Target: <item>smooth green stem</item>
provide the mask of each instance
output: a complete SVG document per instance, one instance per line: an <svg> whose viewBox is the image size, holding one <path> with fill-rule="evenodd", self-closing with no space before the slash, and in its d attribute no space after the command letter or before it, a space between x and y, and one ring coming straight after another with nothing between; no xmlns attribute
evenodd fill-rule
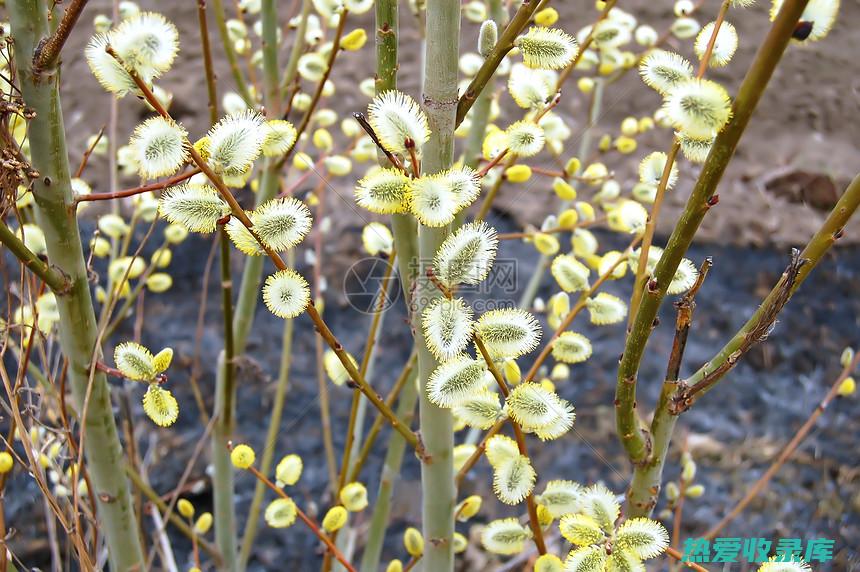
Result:
<svg viewBox="0 0 860 572"><path fill-rule="evenodd" d="M225 339L223 352L219 357L218 368L216 376L215 422L212 440L214 513L216 542L222 555L225 570L236 570L236 531L234 496L234 477L228 444L234 433L236 404L235 374L233 362L235 355L233 328L232 283L230 264L230 240L223 226L220 230L221 254L220 259L223 322Z"/></svg>
<svg viewBox="0 0 860 572"><path fill-rule="evenodd" d="M392 432L389 441L381 473L369 529L360 568L361 572L377 572L379 566L389 518L394 484L399 477L406 448L406 441L396 432ZM398 417L406 423L411 423L414 414L418 393L416 381L417 371L414 371L408 378L401 392L396 411Z"/></svg>
<svg viewBox="0 0 860 572"><path fill-rule="evenodd" d="M89 474L96 491L99 524L106 540L112 570L125 571L143 566L143 554L137 530L128 483L124 475L124 460L112 409L109 387L103 373L96 371L91 376L90 361L96 351L97 327L82 244L74 210L64 126L58 86L59 70L50 64L36 77L31 70L32 57L39 42L48 33L47 10L43 2L36 0L19 0L8 5L17 56L15 62L25 105L36 113L29 123L28 130L33 168L41 174L33 186L36 219L45 236L49 261L67 276L71 284L67 294L57 297L60 346L68 362L67 376L73 399L86 431L85 453Z"/></svg>
<svg viewBox="0 0 860 572"><path fill-rule="evenodd" d="M265 442L263 443L259 469L264 474L269 474L279 435L281 431L281 421L290 379L290 369L292 361L292 345L295 320L285 320L279 372L275 390ZM251 554L259 525L259 516L266 489L265 483L258 481L255 488L246 523L239 556L238 570L245 570ZM293 268L295 261L295 250L290 250L287 255L287 264Z"/></svg>
<svg viewBox="0 0 860 572"><path fill-rule="evenodd" d="M43 281L56 294L61 295L70 288L70 282L64 274L56 268L52 267L38 257L35 253L28 249L22 239L5 224L0 221L0 243L7 247L20 262Z"/></svg>
<svg viewBox="0 0 860 572"><path fill-rule="evenodd" d="M232 438L234 427L233 416L235 412L235 386L231 381L232 357L244 353L256 310L264 265L264 257L246 257L235 308L228 323L230 329L225 331L225 339L230 338L231 350L227 359L219 359L216 377L216 413L224 412L232 419L230 424L225 423L220 417L215 426L212 437L214 473L213 478L213 488L216 492L215 501L216 539L223 556L225 569L237 570L247 562L247 554L240 563L236 551L236 538L235 509L233 499L233 468L230 462L227 441ZM264 165L256 201L257 206L274 197L278 192L280 180L273 160L267 159ZM277 57L264 54L264 80L267 98L271 95L270 85L273 78L277 86ZM222 285L231 284L230 298L223 301L225 309L232 299L232 278L230 274L229 265L225 268L222 262ZM266 100L267 110L271 116L270 105L277 109L281 94L275 93L273 101ZM223 7L220 0L216 0L216 16L219 20L219 29L223 18ZM248 550L245 545L253 542L253 533L249 541L247 531L242 546L243 554ZM271 41L264 46L266 53L276 50L275 43ZM274 6L267 1L263 7L274 12ZM229 244L227 254L222 248L222 261L229 253ZM271 30L264 29L271 39L274 35ZM232 48L225 45L229 59ZM256 527L256 518L251 526ZM255 498L259 495L255 489ZM225 409L231 403L231 408Z"/></svg>
<svg viewBox="0 0 860 572"><path fill-rule="evenodd" d="M304 49L306 30L307 32L308 18L312 9L312 0L302 0L302 5L299 24L296 29L293 45L283 76L281 83L282 98L288 94L290 86L295 79L297 71L298 61Z"/></svg>
<svg viewBox="0 0 860 572"><path fill-rule="evenodd" d="M426 388L430 375L439 364L427 347L420 322L420 316L427 305L442 295L426 276L426 270L448 233L448 227L436 228L418 226L419 263L416 294L412 302L413 309L412 320L418 347L420 431L429 458L422 463L423 509L423 535L426 543L421 565L425 571L442 572L453 570L454 509L456 504L456 490L453 465L453 421L451 412L435 405L429 399ZM423 168L426 173L435 173L450 167L453 161L453 147L458 98L457 90L460 24L460 3L456 0L435 0L426 6L426 56L424 76L423 100L432 135L423 149Z"/></svg>
<svg viewBox="0 0 860 572"><path fill-rule="evenodd" d="M406 442L398 432L392 432L389 438L388 447L383 467L367 540L364 549L361 565L362 572L374 572L378 570L389 519L393 484L391 474L399 474ZM375 88L377 93L396 88L398 63L398 0L378 0L375 5L375 32L377 64ZM394 214L391 218L395 249L397 253L396 261L401 287L407 307L411 311L411 290L417 269L417 230L414 218L407 214ZM417 390L414 380L408 380L401 392L396 413L406 423L410 423L417 398ZM388 160L380 153L380 163L387 166Z"/></svg>
<svg viewBox="0 0 860 572"><path fill-rule="evenodd" d="M787 46L808 0L792 0L785 2L746 75L733 104L731 120L717 136L688 201L671 235L652 277L656 284L643 298L628 334L618 373L616 392L616 421L618 437L634 465L643 463L649 455L651 446L649 436L636 410L636 385L639 366L656 317L669 285L703 218L713 204L712 197L756 106Z"/></svg>
<svg viewBox="0 0 860 572"><path fill-rule="evenodd" d="M227 28L227 20L223 0L212 0L214 9L214 13L221 40L235 84L239 94L249 107L255 107L255 102L252 96L245 78L239 65L239 61Z"/></svg>

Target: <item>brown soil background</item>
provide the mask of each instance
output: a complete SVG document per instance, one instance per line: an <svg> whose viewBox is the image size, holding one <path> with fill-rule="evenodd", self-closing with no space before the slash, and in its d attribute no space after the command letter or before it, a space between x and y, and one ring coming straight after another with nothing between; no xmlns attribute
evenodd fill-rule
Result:
<svg viewBox="0 0 860 572"><path fill-rule="evenodd" d="M840 19L827 39L807 47L791 46L775 75L719 189L721 200L705 220L691 259L714 255L718 263L704 287L685 369L706 361L749 315L785 266L785 245L804 243L825 216L825 209L858 169L860 86L856 53L860 53L860 1L844 0ZM786 310L772 342L755 349L726 383L687 417L684 425L709 493L686 510L684 537L703 530L732 505L811 411L836 373L834 361L842 347L857 340L858 249L845 247L843 256L830 256ZM837 539L837 560L821 569L847 570L856 565L860 534L856 399L834 403L806 444L732 529L737 534L782 537L814 535ZM595 358L561 391L578 406L577 437L533 449L541 478L563 478L578 470L584 482L604 480L617 491L623 490L627 463L615 440L611 402L622 331L584 327L595 343ZM151 476L156 490L171 491L201 432L187 386L206 240L194 236L176 252L172 270L176 286L168 294L148 300L143 342L153 345L175 343L178 357L170 379L184 408L176 430L151 432L163 458ZM308 460L301 490L306 501L321 499L324 479L316 401L311 325L298 320L294 385L287 406L288 431L279 437L278 451L300 451ZM107 0L92 0L64 54L63 102L73 164L83 154L87 137L108 122L111 97L99 87L82 58L94 14L110 12ZM342 198L327 200L335 233L326 248L326 274L332 287L326 317L352 353L362 350L365 328L339 297L345 268L360 256L358 233L368 214L355 209L349 179L339 179L330 188ZM197 42L196 0L140 3L144 9L159 10L180 27L183 48L176 65L160 84L174 94L172 111L196 137L208 129L202 59ZM258 441L265 430L271 397L270 375L276 372L282 322L260 309L240 382L245 388L240 405L240 438ZM317 569L316 542L294 529L287 535L263 529L252 570ZM506 185L497 202L500 228L538 222L557 207L547 179L536 177L527 185ZM734 92L768 28L767 6L763 3L728 16L740 33L740 48L730 67L708 72ZM632 73L609 89L596 135L615 130L625 115L646 113L659 104L659 98ZM368 100L358 92L357 83L373 74L373 59L368 50L340 55L336 67L337 96L323 104L344 114L365 109ZM394 495L392 536L385 555L403 555L397 534L417 519L415 500L420 491L417 464L409 460ZM401 88L417 97L420 72L419 39L413 20L404 8L402 15ZM411 343L400 313L387 318L380 377L393 376ZM666 303L643 370L643 380L661 380L671 339L672 307ZM682 160L680 182L669 197L658 229L665 237L689 193L699 169ZM221 347L220 311L213 276L203 342L202 364L213 364ZM586 101L570 81L559 110L573 121L565 158L574 152L584 122ZM621 2L624 8L661 31L671 22L671 0ZM39 518L30 523L31 495L8 495L10 513L17 507L18 542L44 538ZM552 2L564 16L560 26L573 33L595 17L591 0ZM119 143L124 144L136 124L149 113L130 96L120 102ZM109 191L106 159L95 156L84 176L96 192ZM642 136L636 157L669 147L671 134L663 129ZM608 158L626 193L635 181L635 162ZM534 261L530 245L508 244L506 254L523 261L523 275L528 276ZM192 474L201 510L209 500L203 460ZM232 83L212 24L221 93ZM335 391L335 426L345 426L347 394ZM488 493L489 476L484 466L469 484L470 492ZM651 408L660 384L643 382L641 400ZM239 511L246 511L251 482L240 475ZM474 553L466 565L469 570L497 570ZM461 37L464 48L475 44L476 26L466 23ZM842 243L858 243L860 223L852 222ZM719 0L707 0L701 22L715 15ZM44 545L36 545L27 561L43 562ZM666 478L677 477L677 450L673 452ZM488 506L485 517L505 516L503 506ZM350 25L369 28L373 17L365 14ZM368 476L375 479L381 459L375 454ZM202 382L205 391L213 385L208 365ZM282 15L293 10L293 0L280 3ZM609 289L626 298L619 283ZM757 250L735 247L752 245L772 248ZM686 41L680 53L691 55ZM355 177L367 166L356 165Z"/></svg>
<svg viewBox="0 0 860 572"><path fill-rule="evenodd" d="M791 45L771 81L719 189L720 203L705 219L698 240L742 245L799 244L812 234L839 193L858 170L860 151L860 78L858 71L860 1L843 0L840 17L828 38L808 46ZM110 3L102 0L91 2L66 50L63 99L73 158L84 151L86 138L107 121L110 98L91 76L82 55L95 13L110 13ZM172 111L195 136L206 130L206 98L195 1L141 3L142 8L160 11L181 29L181 54L175 66L159 84L174 94ZM768 28L767 3L760 1L753 8L731 12L728 18L737 28L741 44L730 66L708 72L734 93ZM607 90L602 113L595 135L616 131L625 116L647 114L660 104L659 96L642 84L636 73L630 73ZM556 207L548 178L535 176L527 185L505 185L496 204L499 210L520 223L538 223ZM357 91L357 83L373 74L374 59L367 47L359 53L344 53L339 57L334 75L339 92L323 105L344 114L365 109L367 99ZM401 89L418 97L419 63L419 37L412 17L404 7L401 11ZM640 145L632 160L616 155L606 160L627 194L635 182L635 158L669 147L671 132L656 129L640 138ZM575 88L576 75L568 83L558 111L570 119L573 135L566 145L565 158L574 154L585 122L587 100ZM681 181L669 196L657 231L668 234L698 174L698 167L681 160ZM671 22L672 1L622 2L623 8L660 31ZM558 25L573 33L595 18L591 1L554 2L563 18ZM344 200L332 204L336 230L364 224L362 218L347 203L352 203L348 179L337 180L335 187ZM146 113L142 106L128 97L120 103L119 144L125 143L134 126ZM210 25L219 79L219 96L232 85L214 24ZM96 192L108 190L104 160L95 159L84 176ZM462 50L472 49L477 33L474 25L464 21L461 42ZM706 2L698 19L703 23L715 15L719 2ZM671 40L674 49L693 59L690 43ZM372 29L372 13L355 18L351 25ZM853 221L843 242L857 242L860 223ZM294 12L296 2L281 2L281 15ZM510 111L510 97L503 94L503 106ZM287 47L283 48L280 61L285 62ZM355 177L366 167L357 164Z"/></svg>

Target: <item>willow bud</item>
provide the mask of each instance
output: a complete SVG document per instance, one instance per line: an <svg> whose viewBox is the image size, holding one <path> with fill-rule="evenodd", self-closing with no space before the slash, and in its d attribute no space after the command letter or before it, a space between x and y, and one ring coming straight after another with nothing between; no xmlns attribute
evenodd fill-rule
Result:
<svg viewBox="0 0 860 572"><path fill-rule="evenodd" d="M485 58L489 56L497 44L498 38L498 28L496 24L493 20L485 20L481 25L479 34L478 49L479 54Z"/></svg>

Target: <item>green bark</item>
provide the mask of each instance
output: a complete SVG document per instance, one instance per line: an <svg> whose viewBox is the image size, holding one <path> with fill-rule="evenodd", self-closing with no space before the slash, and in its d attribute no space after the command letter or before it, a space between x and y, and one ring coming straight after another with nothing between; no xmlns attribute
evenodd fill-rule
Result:
<svg viewBox="0 0 860 572"><path fill-rule="evenodd" d="M644 295L629 331L618 372L616 391L616 418L617 434L633 464L640 464L647 460L651 447L649 435L636 410L636 385L639 366L658 311L667 292L668 287L701 222L710 207L713 195L761 96L791 38L792 34L808 0L791 0L784 3L768 35L762 44L740 87L732 108L732 119L717 136L705 164L653 274L656 288Z"/></svg>
<svg viewBox="0 0 860 572"><path fill-rule="evenodd" d="M25 104L35 112L28 131L33 166L40 174L33 186L36 220L45 235L49 261L67 276L71 284L67 294L56 296L60 316L59 331L61 349L68 360L68 381L79 416L83 411L89 385L90 392L86 414L82 423L83 442L88 470L98 501L97 511L100 529L106 540L112 569L123 571L143 566L143 557L124 468L123 454L112 411L110 392L104 374L98 372L90 373L91 359L101 355L96 347L97 328L80 235L75 216L58 83L60 70L53 65L46 67L36 78L31 71L32 56L39 41L48 34L47 9L40 0L19 0L8 4L16 53L15 61Z"/></svg>
<svg viewBox="0 0 860 572"><path fill-rule="evenodd" d="M413 303L413 327L418 345L420 432L430 459L422 463L423 506L423 530L425 549L421 564L426 571L439 572L453 569L453 540L456 493L453 465L453 421L451 412L431 403L426 392L426 385L438 362L427 348L420 323L420 316L426 306L442 294L426 277L425 271L448 232L447 227L435 228L420 226L418 232L419 264L418 285ZM450 167L453 161L453 146L458 97L457 89L460 23L460 6L458 0L438 0L428 3L426 11L426 34L427 41L424 77L423 100L431 131L431 138L423 148L423 168L426 173L434 173Z"/></svg>

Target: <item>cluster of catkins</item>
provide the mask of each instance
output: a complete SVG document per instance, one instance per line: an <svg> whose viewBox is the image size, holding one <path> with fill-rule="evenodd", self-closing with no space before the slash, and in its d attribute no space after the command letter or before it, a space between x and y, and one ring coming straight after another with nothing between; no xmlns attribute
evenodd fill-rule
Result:
<svg viewBox="0 0 860 572"><path fill-rule="evenodd" d="M524 161L545 153L562 166L542 187L562 200L563 209L524 236L547 261L558 290L546 301L536 299L531 309L556 330L571 311L570 294L581 294L593 324L608 325L624 321L628 307L619 297L592 289L595 278L617 280L638 269L640 250L598 252L598 239L587 227L601 223L618 233L642 235L660 184L671 190L679 176L674 164L663 181L668 154L654 151L641 158L638 180L627 197L606 163L569 156L564 147L572 132L569 121L552 109L562 70L572 65L580 92L587 94L637 66L645 83L665 98L653 117L625 118L617 135L606 134L599 140L600 159L637 152L637 135L659 126L673 129L685 157L694 164L704 162L714 139L731 118L731 99L725 88L699 74L683 55L661 49L662 35L617 7L576 35L593 41L581 54L576 38L553 26L559 18L553 7L535 13L532 26L518 38L496 72L507 79L505 93L493 95L480 153L488 166L481 171L467 156L443 173L420 173L421 149L431 135L427 118L411 96L397 91L374 93L372 77L360 83L360 92L372 99L367 115L378 142L393 160L377 166L377 143L350 117L338 124L347 142L341 153L329 128L338 123L337 112L323 107L314 111L312 131L300 134L288 120L264 118L253 85L246 94L227 93L222 103L228 114L193 142L184 126L161 113L144 120L116 155L121 171L148 180L177 175L198 156L215 177L194 171L159 194L137 194L131 222L119 214L101 215L91 249L95 257L110 257L108 282L96 292L104 303L135 297L145 287L156 293L170 289L170 247L180 244L188 232L211 233L223 224L236 249L251 257L298 247L312 227L315 197L278 196L245 213L253 225L253 232L232 214L223 189L257 188L252 178L258 160L278 161L291 155L294 170L314 168L329 177L347 177L354 161L374 163L355 185L355 202L376 215L409 214L426 227L448 227L487 190L505 183L522 185L544 175ZM477 316L457 289L484 281L492 266L500 238L490 225L477 220L454 228L433 259L434 276L443 294L421 310L420 321L427 347L440 363L423 389L434 404L451 410L459 426L485 430L506 419L544 441L567 434L574 422L574 407L556 392L555 383L567 379L571 367L591 356L591 343L583 334L563 330L552 337L553 371L524 380L517 361L538 347L542 331L537 317L525 309L496 309ZM500 501L514 506L533 495L542 528L557 522L562 536L574 546L564 561L553 553L540 556L535 571L643 570L643 560L660 555L669 544L665 529L653 519L631 519L616 527L620 509L616 496L600 484L584 487L569 480L551 480L536 494L536 471L513 439L498 434L486 441L486 456L494 471L494 489ZM100 15L85 57L101 86L118 97L140 93L138 81L149 87L162 106L169 108L173 96L154 83L172 67L179 49L179 33L161 14L140 11L132 2L121 2L120 23ZM173 354L169 348L155 354L135 342L116 347L115 368L125 377L148 384L142 406L153 422L166 427L178 418L178 401L161 385ZM322 82L322 98L335 94L336 85L326 74L333 44L324 37L342 19L341 2L316 0L303 32L309 49L297 61L297 74L304 84ZM693 52L712 67L727 65L738 46L738 34L728 20L699 26L691 0L678 0L669 34L694 41ZM261 290L266 304L273 314L288 320L299 315L312 303L307 281L293 269L270 274ZM465 82L476 76L499 35L482 2L469 2L462 8L468 19L481 23L477 53L464 54L459 61ZM515 517L487 523L480 536L487 551L510 556L523 550L532 532ZM137 220L152 221L158 216L168 220L163 244L148 261L128 254L128 241ZM808 24L797 42L812 42L825 36L836 18L838 0L811 0L801 20ZM348 511L362 510L368 503L362 483L349 483L323 521L323 530L332 532L345 525ZM243 19L226 22L232 49L256 66L263 60ZM362 234L364 246L373 255L392 253L394 238L382 219L367 223ZM294 502L285 494L267 507L265 518L274 527L291 526L298 513ZM302 470L302 459L290 454L275 469L279 487L295 484ZM57 321L54 295L45 293L38 301L38 327L48 333ZM696 281L696 266L684 259L668 291L682 294ZM500 100L507 93L524 117L499 128ZM21 229L29 248L44 253L44 234L28 221ZM336 356L325 354L326 371L334 382L342 385L349 376ZM368 37L360 27L342 36L340 49L360 50ZM254 450L241 444L233 449L233 464L244 469L254 466ZM290 107L303 112L312 109L311 90L299 89L291 95ZM480 510L481 497L467 497L458 508L458 519L467 520ZM424 543L416 529L408 529L404 544L414 558ZM460 468L477 449L465 442L455 448L455 464ZM372 8L371 0L346 0L349 13L360 14ZM476 126L470 113L455 132L463 138ZM26 153L26 127L21 121L11 127ZM73 189L78 197L92 193L88 183L75 178ZM241 1L245 17L259 13L259 2ZM34 316L22 305L13 319L33 324ZM645 268L654 268L662 250L651 246ZM17 203L23 211L32 203L32 195L23 188ZM577 200L579 184L593 191L588 200ZM194 508L180 502L180 514L191 520ZM570 232L570 250L563 249L559 237ZM733 0L732 8L747 7L751 0ZM465 549L466 538L458 533L458 549ZM212 516L197 526L203 534ZM104 153L106 140L93 147ZM772 18L782 4L774 0ZM251 27L260 35L260 20Z"/></svg>

